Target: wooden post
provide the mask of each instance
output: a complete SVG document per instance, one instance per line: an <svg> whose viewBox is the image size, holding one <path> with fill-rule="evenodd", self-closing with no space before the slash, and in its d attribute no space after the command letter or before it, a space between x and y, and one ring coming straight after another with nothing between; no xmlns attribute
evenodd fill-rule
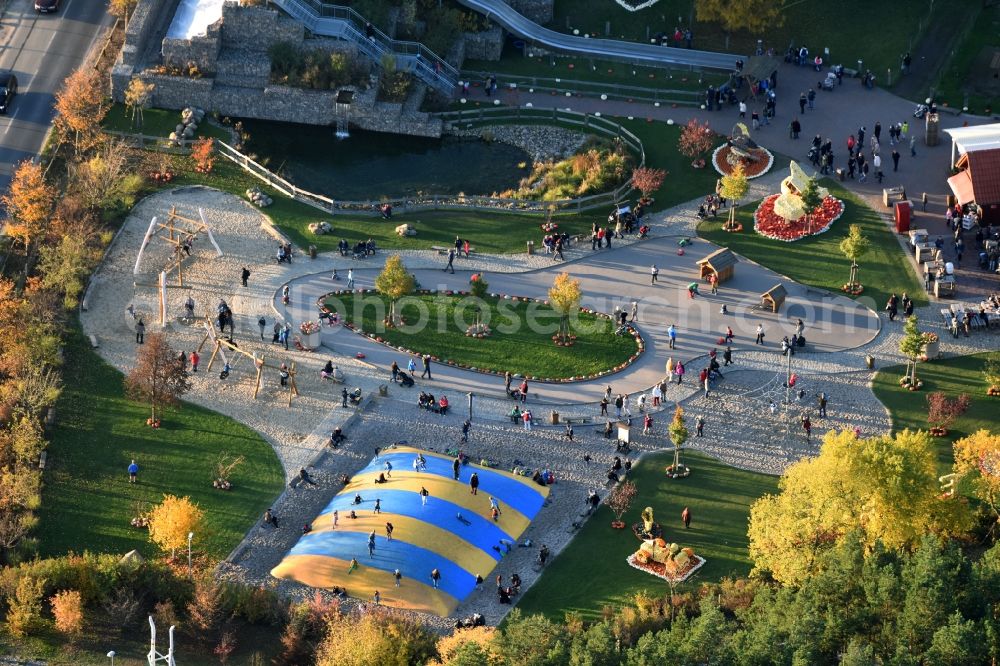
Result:
<svg viewBox="0 0 1000 666"><path fill-rule="evenodd" d="M258 360L255 356L256 373L255 386L253 394L253 398L256 399L262 384L262 374L264 366L264 358L262 355Z"/></svg>
<svg viewBox="0 0 1000 666"><path fill-rule="evenodd" d="M295 364L293 361L288 369L289 379L289 389L288 406L291 406L293 396L298 396L298 393L295 379L296 373Z"/></svg>
<svg viewBox="0 0 1000 666"><path fill-rule="evenodd" d="M209 362L206 369L207 372L211 371L212 366L216 357L220 350L221 343L217 338L215 341L215 347L210 357Z"/></svg>

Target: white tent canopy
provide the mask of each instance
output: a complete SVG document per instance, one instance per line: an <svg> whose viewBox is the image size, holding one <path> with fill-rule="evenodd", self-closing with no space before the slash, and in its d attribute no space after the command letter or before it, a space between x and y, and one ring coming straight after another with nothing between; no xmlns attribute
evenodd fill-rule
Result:
<svg viewBox="0 0 1000 666"><path fill-rule="evenodd" d="M1000 149L1000 123L983 125L952 128L942 130L952 138L952 146L951 165L955 164L959 156L972 152L983 150Z"/></svg>

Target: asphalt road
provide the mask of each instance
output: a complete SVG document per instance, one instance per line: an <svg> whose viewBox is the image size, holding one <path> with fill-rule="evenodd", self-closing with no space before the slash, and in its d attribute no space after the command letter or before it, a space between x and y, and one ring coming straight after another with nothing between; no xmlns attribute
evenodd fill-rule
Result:
<svg viewBox="0 0 1000 666"><path fill-rule="evenodd" d="M63 0L58 13L38 15L33 8L33 0L10 0L0 22L0 70L13 72L18 78L18 93L6 115L0 116L0 191L6 191L13 168L19 162L32 157L40 151L53 116L54 94L66 77L79 66L87 52L100 35L103 27L112 21L102 0Z"/></svg>

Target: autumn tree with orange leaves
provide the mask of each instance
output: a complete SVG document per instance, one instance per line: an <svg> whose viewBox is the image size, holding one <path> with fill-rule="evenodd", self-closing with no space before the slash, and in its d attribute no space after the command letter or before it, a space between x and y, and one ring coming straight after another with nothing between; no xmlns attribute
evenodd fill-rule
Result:
<svg viewBox="0 0 1000 666"><path fill-rule="evenodd" d="M179 405L181 397L190 387L187 371L178 360L178 353L172 349L163 334L155 333L145 336L145 343L139 347L136 365L125 379L125 390L132 399L149 402L151 410L151 418L146 422L153 426L158 423L158 410L164 406Z"/></svg>
<svg viewBox="0 0 1000 666"><path fill-rule="evenodd" d="M72 141L77 152L89 149L99 142L101 134L100 125L107 111L102 80L98 71L90 67L85 66L76 70L65 80L62 88L56 95L55 108L57 113L53 124L64 139Z"/></svg>
<svg viewBox="0 0 1000 666"><path fill-rule="evenodd" d="M49 217L55 197L54 189L45 182L42 166L26 159L15 168L9 190L0 200L9 217L6 227L6 234L23 244L26 256L32 244L44 235L46 223Z"/></svg>

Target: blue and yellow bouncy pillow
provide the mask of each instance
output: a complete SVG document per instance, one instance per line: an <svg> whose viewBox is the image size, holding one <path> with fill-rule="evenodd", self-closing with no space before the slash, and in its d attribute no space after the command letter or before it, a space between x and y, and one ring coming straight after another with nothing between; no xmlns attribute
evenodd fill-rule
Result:
<svg viewBox="0 0 1000 666"><path fill-rule="evenodd" d="M314 520L311 533L305 534L271 573L277 578L291 579L316 588L343 587L350 596L370 601L378 590L382 604L447 616L475 589L477 574L487 579L501 557L514 545L543 505L549 489L523 477L474 464L461 465L458 480L454 479L453 458L409 447L391 448L363 468ZM476 495L471 492L469 480L474 472L480 480ZM490 498L496 499L500 513L494 521ZM375 532L374 554L368 554L371 531ZM437 589L433 584L431 572L438 569ZM386 523L393 525L391 541L387 535ZM398 568L401 578L398 588L394 573ZM391 463L391 472L386 474L386 462ZM386 483L375 483L384 474ZM426 464L417 465L418 454ZM426 503L420 489L427 489ZM334 527L334 510L339 515ZM378 500L380 513L374 513Z"/></svg>

